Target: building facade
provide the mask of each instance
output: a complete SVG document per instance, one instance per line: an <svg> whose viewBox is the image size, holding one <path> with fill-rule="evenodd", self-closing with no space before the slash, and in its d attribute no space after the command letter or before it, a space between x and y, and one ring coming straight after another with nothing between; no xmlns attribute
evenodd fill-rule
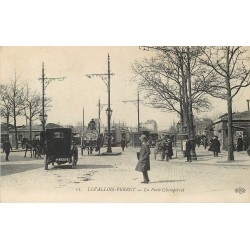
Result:
<svg viewBox="0 0 250 250"><path fill-rule="evenodd" d="M237 141L237 140L240 134L242 137L246 135L248 139L248 143L249 142L250 136L250 111L244 111L246 112L241 112L233 113L233 137L235 149L236 149ZM228 140L228 115L224 114L215 121L211 129L209 129L213 131L213 134L217 136L221 143L221 148L227 150Z"/></svg>

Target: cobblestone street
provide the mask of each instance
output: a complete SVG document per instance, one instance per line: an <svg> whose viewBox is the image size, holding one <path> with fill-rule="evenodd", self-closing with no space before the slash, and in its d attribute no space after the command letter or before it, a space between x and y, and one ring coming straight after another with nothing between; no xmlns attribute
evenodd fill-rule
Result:
<svg viewBox="0 0 250 250"><path fill-rule="evenodd" d="M137 163L136 154L139 148L128 147L122 155L118 156L99 156L96 154L88 156L85 151L83 156L79 155L78 165L76 169L71 169L71 165L51 166L50 164L48 172L44 168L43 159L39 159L23 158L24 152L11 152L9 163L4 161L3 153L0 158L2 163L1 170L1 202L38 202L249 202L250 198L250 170L249 157L246 152L235 152L235 162L227 163L227 152L222 152L218 158L213 158L212 153L202 148L197 148L198 160L191 163L186 161L178 150L177 156L168 162L160 160L160 156L155 160L153 154L153 149L151 149L151 171L149 172L150 184L141 184L143 174L134 170ZM118 152L121 148L113 148L113 152ZM101 152L105 152L104 148Z"/></svg>

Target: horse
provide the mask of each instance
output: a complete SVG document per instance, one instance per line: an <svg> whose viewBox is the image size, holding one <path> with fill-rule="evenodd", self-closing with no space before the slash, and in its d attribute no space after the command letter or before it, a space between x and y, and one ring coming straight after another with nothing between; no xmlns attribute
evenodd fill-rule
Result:
<svg viewBox="0 0 250 250"><path fill-rule="evenodd" d="M26 158L27 151L30 151L31 157L32 159L32 157L37 158L41 157L41 156L43 149L42 145L40 141L41 140L35 140L23 139L22 144L22 148L25 148L25 153L24 158Z"/></svg>
<svg viewBox="0 0 250 250"><path fill-rule="evenodd" d="M33 152L34 158L38 158L42 156L41 155L43 154L43 144L41 140L33 140Z"/></svg>
<svg viewBox="0 0 250 250"><path fill-rule="evenodd" d="M33 155L33 149L32 140L26 139L26 138L22 140L22 145L21 143L22 148L25 148L25 153L24 158L26 158L27 151L30 151L31 157L32 159Z"/></svg>

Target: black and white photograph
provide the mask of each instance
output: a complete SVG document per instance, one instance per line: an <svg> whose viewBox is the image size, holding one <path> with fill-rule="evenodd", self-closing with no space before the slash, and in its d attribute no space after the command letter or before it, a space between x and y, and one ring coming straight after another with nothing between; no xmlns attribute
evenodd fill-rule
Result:
<svg viewBox="0 0 250 250"><path fill-rule="evenodd" d="M3 46L0 48L1 68L1 202L192 202L250 202L250 170L249 166L250 152L250 48L244 46L38 46Z"/></svg>
<svg viewBox="0 0 250 250"><path fill-rule="evenodd" d="M107 249L111 250L144 249L198 250L225 249L249 249L250 153L250 67L249 4L246 0L232 1L200 1L196 0L156 1L72 0L37 1L27 0L9 0L1 2L0 29L0 111L1 137L0 221L1 249L9 250L16 249L36 250L53 249Z"/></svg>

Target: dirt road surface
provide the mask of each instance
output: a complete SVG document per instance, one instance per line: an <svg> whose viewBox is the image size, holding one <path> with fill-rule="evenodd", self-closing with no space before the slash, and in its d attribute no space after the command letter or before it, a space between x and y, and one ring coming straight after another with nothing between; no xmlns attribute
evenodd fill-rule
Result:
<svg viewBox="0 0 250 250"><path fill-rule="evenodd" d="M49 171L44 169L43 159L34 159L29 157L23 158L24 152L11 152L9 162L5 162L3 153L1 153L1 202L250 202L250 157L244 152L235 152L235 162L229 163L226 161L227 157L227 152L222 152L218 158L213 158L212 153L202 148L197 148L198 160L191 163L187 163L180 152L175 152L173 160L167 161L161 161L158 154L156 161L153 156L153 147L151 150L151 169L149 173L150 184L142 184L142 173L135 171L135 167L137 163L136 153L140 149L129 147L121 155L115 156L100 156L96 154L88 156L85 151L82 157L79 149L79 159L76 169L71 169L71 165L49 166ZM121 152L121 148L113 148L113 152ZM105 152L104 148L101 152Z"/></svg>

